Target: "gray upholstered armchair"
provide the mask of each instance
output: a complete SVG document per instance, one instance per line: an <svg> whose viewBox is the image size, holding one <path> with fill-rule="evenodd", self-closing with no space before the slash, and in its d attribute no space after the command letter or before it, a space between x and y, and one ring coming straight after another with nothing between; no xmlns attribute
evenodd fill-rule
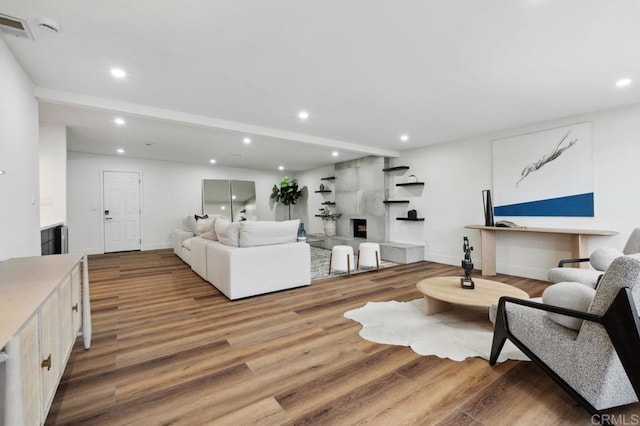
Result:
<svg viewBox="0 0 640 426"><path fill-rule="evenodd" d="M640 395L640 322L638 316L640 305L640 255L617 257L604 274L595 292L580 284L575 284L576 290L585 289L593 292L593 298L586 312L563 308L554 305L504 297L499 301L490 360L491 365L495 364L506 339L510 340L544 371L557 382L591 414L601 416L600 410L636 402ZM558 318L584 320L573 329L560 325Z"/></svg>
<svg viewBox="0 0 640 426"><path fill-rule="evenodd" d="M589 258L571 259L565 259L560 261L558 267L552 268L548 273L548 280L554 283L563 282L579 282L589 286L595 289L598 280L616 257L638 253L640 253L640 228L635 228L630 235L622 251L612 248L602 248L594 250L591 254ZM565 268L564 265L576 263L589 262L594 269Z"/></svg>

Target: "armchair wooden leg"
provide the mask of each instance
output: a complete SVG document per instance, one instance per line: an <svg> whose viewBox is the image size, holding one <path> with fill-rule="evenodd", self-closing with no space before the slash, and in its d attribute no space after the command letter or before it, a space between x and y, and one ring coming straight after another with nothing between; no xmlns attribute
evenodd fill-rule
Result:
<svg viewBox="0 0 640 426"><path fill-rule="evenodd" d="M361 269L359 268L360 256L360 250L358 250L357 255L357 261L356 270L357 270Z"/></svg>
<svg viewBox="0 0 640 426"><path fill-rule="evenodd" d="M350 261L351 258L348 253L347 256L347 277L350 277L350 272L351 268Z"/></svg>
<svg viewBox="0 0 640 426"><path fill-rule="evenodd" d="M330 277L331 273L332 261L332 256L333 252L331 252L330 254L329 265L329 269L328 274Z"/></svg>
<svg viewBox="0 0 640 426"><path fill-rule="evenodd" d="M378 273L380 269L379 254L376 250L375 254L376 258L376 270Z"/></svg>
<svg viewBox="0 0 640 426"><path fill-rule="evenodd" d="M496 321L494 329L493 338L489 362L491 366L495 365L507 339L506 314L504 307L504 303L500 303L498 307L496 318Z"/></svg>

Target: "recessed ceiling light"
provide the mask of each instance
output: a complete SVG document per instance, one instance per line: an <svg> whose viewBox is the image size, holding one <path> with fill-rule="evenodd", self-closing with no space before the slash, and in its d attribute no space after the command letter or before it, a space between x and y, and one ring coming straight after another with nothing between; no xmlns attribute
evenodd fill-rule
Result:
<svg viewBox="0 0 640 426"><path fill-rule="evenodd" d="M332 154L333 157L336 157L340 154L336 151L333 151Z"/></svg>
<svg viewBox="0 0 640 426"><path fill-rule="evenodd" d="M309 114L308 112L303 110L298 113L298 117L302 120L305 120L309 118Z"/></svg>
<svg viewBox="0 0 640 426"><path fill-rule="evenodd" d="M249 144L251 143L251 139L249 137L245 137L244 139L243 137L243 141L245 144Z"/></svg>
<svg viewBox="0 0 640 426"><path fill-rule="evenodd" d="M216 160L215 159L211 159L208 161L212 164L215 164L216 162Z"/></svg>
<svg viewBox="0 0 640 426"><path fill-rule="evenodd" d="M615 84L617 88L618 87L623 87L627 86L632 83L632 79L628 78L624 78L617 80Z"/></svg>
<svg viewBox="0 0 640 426"><path fill-rule="evenodd" d="M117 125L122 126L127 122L122 118L120 117L116 117L114 120L114 123Z"/></svg>
<svg viewBox="0 0 640 426"><path fill-rule="evenodd" d="M409 135L407 134L403 134L400 136L400 140L404 142L408 141L409 139Z"/></svg>
<svg viewBox="0 0 640 426"><path fill-rule="evenodd" d="M125 152L125 150L121 148L118 148L117 151L117 153L122 154L126 153Z"/></svg>
<svg viewBox="0 0 640 426"><path fill-rule="evenodd" d="M0 170L0 175L4 175L6 172L4 170Z"/></svg>
<svg viewBox="0 0 640 426"><path fill-rule="evenodd" d="M234 196L233 194L231 198L233 199L231 200L233 200L237 199L236 198L235 194Z"/></svg>
<svg viewBox="0 0 640 426"><path fill-rule="evenodd" d="M221 206L220 208L221 210L225 210L225 206Z"/></svg>
<svg viewBox="0 0 640 426"><path fill-rule="evenodd" d="M119 68L112 68L111 71L112 76L115 78L121 79L126 77L127 74L126 73L123 69Z"/></svg>
<svg viewBox="0 0 640 426"><path fill-rule="evenodd" d="M282 171L283 169L284 171L284 165L283 167L282 165L278 167L278 170Z"/></svg>

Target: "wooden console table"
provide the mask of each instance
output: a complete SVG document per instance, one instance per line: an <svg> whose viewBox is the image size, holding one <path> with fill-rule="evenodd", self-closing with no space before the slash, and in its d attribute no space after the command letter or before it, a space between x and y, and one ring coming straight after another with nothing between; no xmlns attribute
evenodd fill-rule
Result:
<svg viewBox="0 0 640 426"><path fill-rule="evenodd" d="M482 276L496 276L496 232L525 232L553 234L563 234L570 235L571 239L571 258L578 258L587 257L586 248L586 236L611 236L619 233L615 231L583 229L549 228L523 227L517 227L513 228L505 227L496 227L480 225L468 225L464 228L471 229L481 230L482 261Z"/></svg>

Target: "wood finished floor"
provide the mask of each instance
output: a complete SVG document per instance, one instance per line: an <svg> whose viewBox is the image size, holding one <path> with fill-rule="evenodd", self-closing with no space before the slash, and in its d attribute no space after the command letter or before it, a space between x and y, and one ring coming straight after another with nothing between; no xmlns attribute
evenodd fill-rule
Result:
<svg viewBox="0 0 640 426"><path fill-rule="evenodd" d="M206 424L329 424L344 425L368 423L385 425L416 424L512 425L517 424L591 424L589 416L531 363L510 361L491 367L486 360L474 358L456 362L431 356L418 356L410 348L369 343L358 336L360 325L341 316L345 311L364 305L367 301L410 300L419 297L414 283L427 277L459 274L461 268L427 262L399 266L385 270L313 282L311 286L231 302L168 250L91 256L89 261L93 326L92 349L85 351L78 338L47 419L47 424L107 424L111 425ZM538 297L547 283L499 274L496 280L512 284ZM629 416L640 411L639 403L612 411Z"/></svg>

